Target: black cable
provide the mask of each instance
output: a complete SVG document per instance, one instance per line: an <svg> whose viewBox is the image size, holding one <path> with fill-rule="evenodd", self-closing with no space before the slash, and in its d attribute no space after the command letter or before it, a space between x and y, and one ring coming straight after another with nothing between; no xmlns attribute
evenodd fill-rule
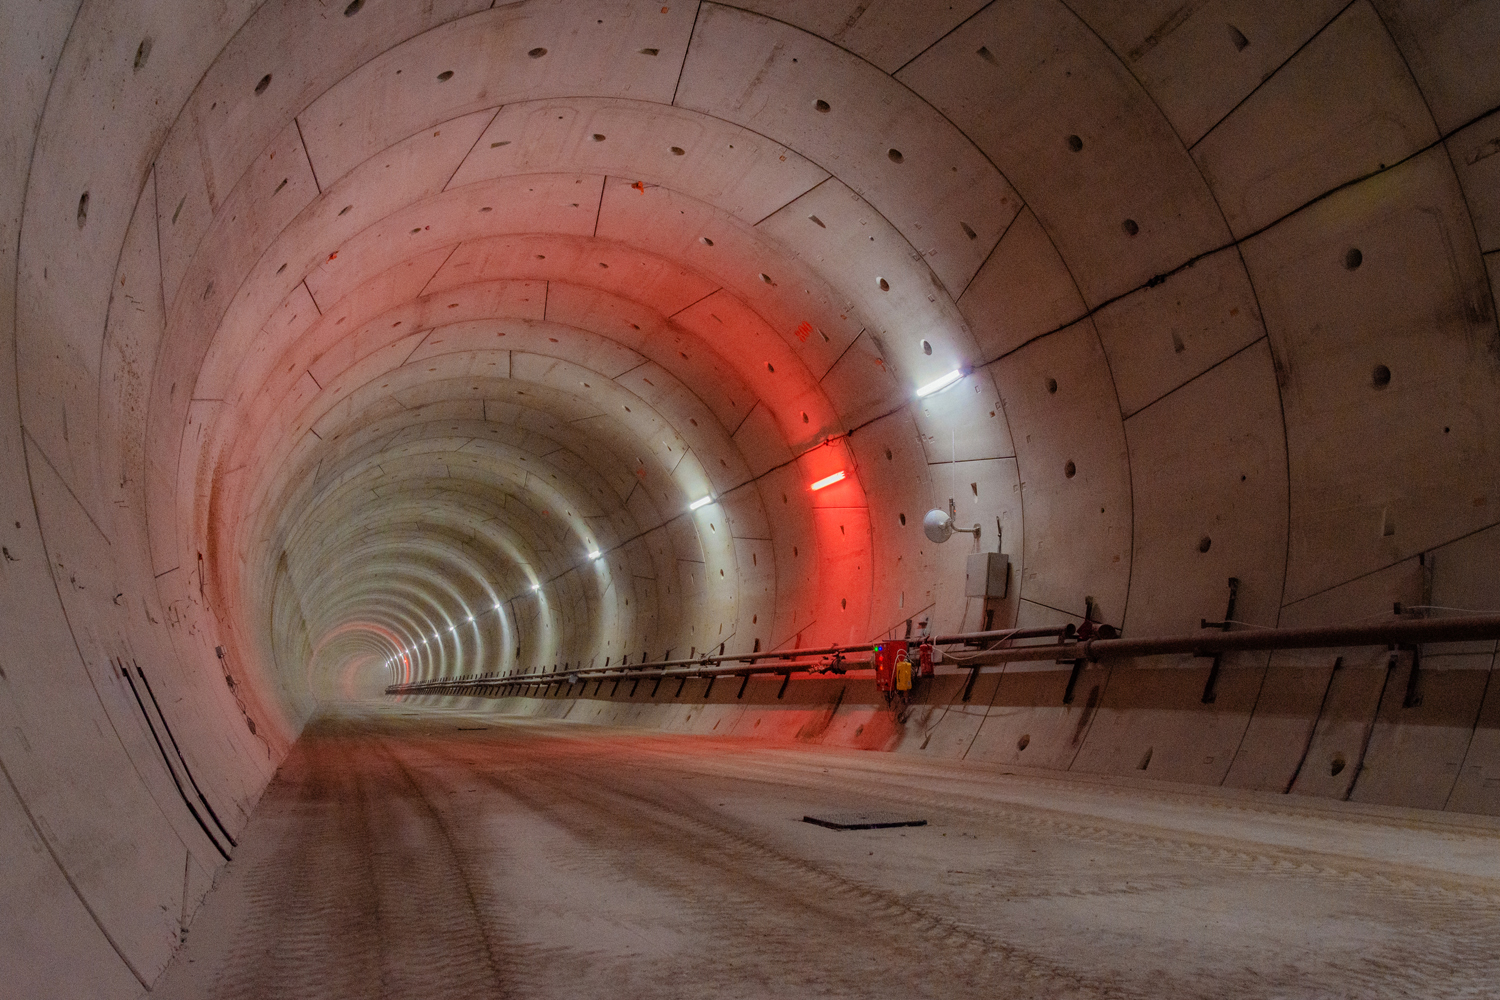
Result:
<svg viewBox="0 0 1500 1000"><path fill-rule="evenodd" d="M195 792L217 827L231 846L237 847L237 841L227 830L206 798L194 779L157 699L151 686L142 669L136 663L136 669L146 688L181 763L184 771Z"/></svg>
<svg viewBox="0 0 1500 1000"><path fill-rule="evenodd" d="M226 861L230 860L230 856L211 832L186 794L173 768L146 709L128 669L121 665L121 671L125 676L164 762L184 804L209 840Z"/></svg>

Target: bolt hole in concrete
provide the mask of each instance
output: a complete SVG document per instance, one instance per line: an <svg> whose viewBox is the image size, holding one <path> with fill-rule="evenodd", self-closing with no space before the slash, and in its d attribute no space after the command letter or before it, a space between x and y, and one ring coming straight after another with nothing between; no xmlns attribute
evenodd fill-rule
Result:
<svg viewBox="0 0 1500 1000"><path fill-rule="evenodd" d="M591 135L591 140L595 142L601 142L605 141L606 137L605 135L597 133Z"/></svg>
<svg viewBox="0 0 1500 1000"><path fill-rule="evenodd" d="M1017 741L1017 751L1020 752L1025 750L1029 745L1030 739L1029 734L1023 734Z"/></svg>
<svg viewBox="0 0 1500 1000"><path fill-rule="evenodd" d="M1126 219L1122 224L1123 231L1129 236L1135 237L1139 231L1139 226L1135 220L1131 219Z"/></svg>
<svg viewBox="0 0 1500 1000"><path fill-rule="evenodd" d="M1078 152L1082 150L1083 146L1083 141L1077 134L1067 136L1066 142L1069 149L1074 152Z"/></svg>
<svg viewBox="0 0 1500 1000"><path fill-rule="evenodd" d="M703 245L712 247L714 245L713 240L705 236L700 238L700 241Z"/></svg>
<svg viewBox="0 0 1500 1000"><path fill-rule="evenodd" d="M1377 389L1382 389L1386 387L1390 384L1392 375L1390 370L1385 364L1377 364L1374 368L1372 374L1372 386Z"/></svg>
<svg viewBox="0 0 1500 1000"><path fill-rule="evenodd" d="M539 59L546 55L548 50L543 47L536 47L528 51L528 56L533 59Z"/></svg>
<svg viewBox="0 0 1500 1000"><path fill-rule="evenodd" d="M820 99L815 101L814 108L821 113L828 113L831 109L829 103Z"/></svg>
<svg viewBox="0 0 1500 1000"><path fill-rule="evenodd" d="M1055 379L1050 377L1046 379L1045 385L1049 394L1056 394L1059 385Z"/></svg>
<svg viewBox="0 0 1500 1000"><path fill-rule="evenodd" d="M1246 36L1233 25L1228 25L1228 30L1231 41L1237 51L1242 51L1249 46L1250 43Z"/></svg>
<svg viewBox="0 0 1500 1000"><path fill-rule="evenodd" d="M768 284L773 284L772 280L770 276L764 273L760 273L759 278L762 282Z"/></svg>
<svg viewBox="0 0 1500 1000"><path fill-rule="evenodd" d="M669 151L675 156L681 156L685 155L685 151L682 147L672 146Z"/></svg>
<svg viewBox="0 0 1500 1000"><path fill-rule="evenodd" d="M258 95L264 93L271 83L272 75L268 73L261 78L254 88L254 93Z"/></svg>
<svg viewBox="0 0 1500 1000"><path fill-rule="evenodd" d="M1341 753L1335 753L1330 759L1330 776L1338 776L1346 766L1346 761L1344 757Z"/></svg>
<svg viewBox="0 0 1500 1000"><path fill-rule="evenodd" d="M1198 543L1198 551L1201 553L1206 553L1211 549L1212 541L1209 536L1203 536Z"/></svg>
<svg viewBox="0 0 1500 1000"><path fill-rule="evenodd" d="M902 526L906 526L906 516L903 512L898 515L899 522Z"/></svg>
<svg viewBox="0 0 1500 1000"><path fill-rule="evenodd" d="M77 212L77 224L80 229L84 227L86 223L90 197L89 192L85 191L81 196L79 200Z"/></svg>
<svg viewBox="0 0 1500 1000"><path fill-rule="evenodd" d="M881 277L877 277L877 285L881 291L889 291L890 285L886 278Z"/></svg>
<svg viewBox="0 0 1500 1000"><path fill-rule="evenodd" d="M362 8L364 4L364 0L352 0L344 9L344 16L350 17L359 12Z"/></svg>
<svg viewBox="0 0 1500 1000"><path fill-rule="evenodd" d="M1344 267L1349 270L1355 270L1361 266L1363 258L1362 252L1357 248L1350 248L1346 253L1344 259Z"/></svg>
<svg viewBox="0 0 1500 1000"><path fill-rule="evenodd" d="M977 233L970 225L965 222L961 222L960 225L967 238L971 240L977 239Z"/></svg>
<svg viewBox="0 0 1500 1000"><path fill-rule="evenodd" d="M1076 465L1072 460L1069 460L1065 463L1064 470L1066 478L1073 478L1076 474Z"/></svg>
<svg viewBox="0 0 1500 1000"><path fill-rule="evenodd" d="M1152 756L1153 748L1148 747L1143 757L1137 767L1137 769L1144 771L1148 769Z"/></svg>
<svg viewBox="0 0 1500 1000"><path fill-rule="evenodd" d="M437 79L440 82L445 82L451 79L454 75L454 71L448 70L438 74Z"/></svg>
<svg viewBox="0 0 1500 1000"><path fill-rule="evenodd" d="M932 353L932 347L929 341L925 340L921 340L921 345L924 355L930 356Z"/></svg>
<svg viewBox="0 0 1500 1000"><path fill-rule="evenodd" d="M640 54L651 56L657 56L660 51L656 48L644 48L639 51Z"/></svg>
<svg viewBox="0 0 1500 1000"><path fill-rule="evenodd" d="M152 40L149 36L142 39L138 46L134 59L133 66L133 71L139 71L145 66L150 54L152 46Z"/></svg>
<svg viewBox="0 0 1500 1000"><path fill-rule="evenodd" d="M888 150L888 157L893 163L903 163L904 157L900 150L894 148Z"/></svg>

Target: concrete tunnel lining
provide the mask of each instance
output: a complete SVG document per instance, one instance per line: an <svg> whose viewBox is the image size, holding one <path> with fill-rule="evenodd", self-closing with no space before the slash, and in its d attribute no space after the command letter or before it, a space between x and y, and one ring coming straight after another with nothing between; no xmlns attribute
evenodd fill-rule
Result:
<svg viewBox="0 0 1500 1000"><path fill-rule="evenodd" d="M7 857L30 858L6 893L37 915L0 964L25 971L43 936L78 995L133 995L156 980L222 860L182 805L173 768L187 766L235 833L320 703L379 698L386 684L700 653L863 642L926 620L935 631L1080 622L1087 609L1130 636L1185 633L1224 614L1225 580L1240 580L1236 619L1253 627L1334 624L1408 608L1500 610L1495 276L1500 273L1497 5L1421 5L1399 0L1182 14L1049 0L915 4L470 2L312 6L273 0L206 9L53 4L4 11L3 247L0 329L12 342L0 457L4 833ZM1417 661L1371 648L1226 655L1217 701L1203 703L1205 663L1171 656L1088 670L1077 706L1060 704L1067 667L1012 665L956 709L969 738L935 741L921 712L879 748L1097 774L1226 787L1500 815L1494 641L1423 647L1421 705L1396 698ZM1004 601L964 597L964 557L993 547L998 525L1014 574ZM718 688L691 720L604 699L594 721L713 731ZM953 498L980 541L923 539L921 515ZM845 720L883 708L838 701L817 741L865 747ZM143 716L121 669L143 669L168 709ZM822 718L825 686L794 680L790 705ZM169 717L182 756L164 761L150 727ZM498 709L547 717L547 699L521 698ZM956 369L957 384L924 398L913 390Z"/></svg>

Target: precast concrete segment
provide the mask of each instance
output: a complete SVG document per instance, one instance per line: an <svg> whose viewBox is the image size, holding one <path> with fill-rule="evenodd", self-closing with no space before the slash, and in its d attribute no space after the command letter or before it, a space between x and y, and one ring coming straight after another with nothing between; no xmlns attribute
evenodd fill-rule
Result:
<svg viewBox="0 0 1500 1000"><path fill-rule="evenodd" d="M1025 769L955 765L538 722L503 721L459 711L390 709L326 715L311 724L266 795L243 844L153 995L201 998L260 996L769 997L822 993L879 997L1200 997L1256 997L1473 996L1500 970L1488 940L1500 909L1500 882L1488 861L1500 832L1493 822L1247 794L1192 794L1157 783L1063 780ZM888 811L928 820L922 828L833 832L800 821L817 811Z"/></svg>

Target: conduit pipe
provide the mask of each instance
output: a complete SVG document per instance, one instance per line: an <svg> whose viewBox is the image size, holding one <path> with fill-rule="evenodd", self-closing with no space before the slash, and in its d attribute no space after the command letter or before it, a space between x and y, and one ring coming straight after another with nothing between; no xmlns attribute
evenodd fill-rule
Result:
<svg viewBox="0 0 1500 1000"><path fill-rule="evenodd" d="M614 678L656 678L662 676L721 676L736 673L778 673L820 665L807 662L807 657L829 657L870 652L888 639L854 646L815 646L805 649L783 649L779 651L683 658L607 667L580 667L507 676L477 675L421 681L416 684L389 685L388 694L412 693L419 687L426 691L476 684L531 684L575 678L581 681L607 681ZM980 633L958 633L948 636L919 637L908 642L931 642L935 645L1021 639L1067 639L1075 634L1073 624L1042 628L1008 628ZM768 660L782 661L787 667L753 666ZM748 667L715 667L725 663L752 664ZM869 663L863 657L843 663Z"/></svg>
<svg viewBox="0 0 1500 1000"><path fill-rule="evenodd" d="M1114 659L1175 654L1212 655L1222 652L1483 641L1500 640L1500 614L1355 625L1253 629L1231 632L1207 629L1204 633L1169 637L1102 639L1045 646L984 650L962 656L962 664L970 666L1053 659L1061 661Z"/></svg>
<svg viewBox="0 0 1500 1000"><path fill-rule="evenodd" d="M804 648L759 653L705 656L596 668L574 668L498 677L486 675L439 679L386 687L387 694L437 693L456 688L479 686L527 685L560 681L584 681L635 678L724 676L755 673L784 674L825 665L807 658L825 656L845 656L873 651L886 640L866 644ZM911 642L930 641L937 645L988 641L1045 638L1063 640L1074 635L1075 626L1021 628L915 638ZM862 657L842 660L849 665L866 665L871 659ZM1059 646L1045 645L1037 648L1056 650ZM776 661L781 665L770 667L766 661Z"/></svg>
<svg viewBox="0 0 1500 1000"><path fill-rule="evenodd" d="M1095 640L991 649L960 655L946 654L964 667L980 667L1012 662L1100 660L1179 654L1212 655L1225 652L1500 640L1500 614L1451 618L1287 629L1270 628L1228 632L1214 630L1182 636ZM505 678L457 678L388 686L387 694L439 693L454 688L615 679L655 677L702 677L757 673L782 674L821 665L815 662L795 661L799 657L872 651L876 643L853 646L784 651L780 653L699 658L622 667L556 671ZM972 641L982 638L1062 637L1072 633L1070 627L1020 630L935 637L938 642ZM793 661L773 668L754 661L773 660Z"/></svg>

